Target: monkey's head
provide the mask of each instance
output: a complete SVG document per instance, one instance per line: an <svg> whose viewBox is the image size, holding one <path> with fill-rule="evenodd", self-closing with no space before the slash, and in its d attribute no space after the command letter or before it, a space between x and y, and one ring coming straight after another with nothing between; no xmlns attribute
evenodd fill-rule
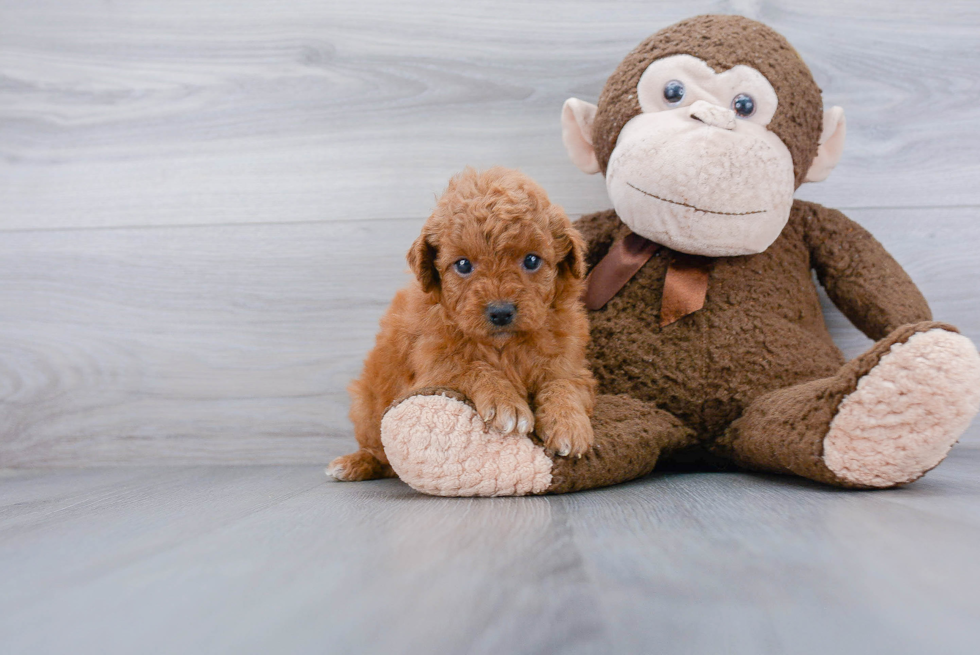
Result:
<svg viewBox="0 0 980 655"><path fill-rule="evenodd" d="M617 214L633 231L653 241L685 253L709 256L729 256L761 253L775 241L788 220L795 189L804 182L825 180L840 158L846 131L842 108L823 110L820 90L799 55L782 36L762 24L740 16L711 16L694 17L661 30L635 48L607 81L597 106L574 98L565 102L562 114L563 139L572 161L586 173L604 172L607 189Z"/></svg>

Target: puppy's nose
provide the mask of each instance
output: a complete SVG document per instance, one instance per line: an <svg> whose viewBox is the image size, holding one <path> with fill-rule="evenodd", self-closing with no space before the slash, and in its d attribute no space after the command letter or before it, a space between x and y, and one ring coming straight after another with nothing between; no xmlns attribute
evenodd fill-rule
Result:
<svg viewBox="0 0 980 655"><path fill-rule="evenodd" d="M489 322L496 326L501 327L511 324L516 313L516 308L514 304L510 302L492 302L487 305L486 310L486 316Z"/></svg>

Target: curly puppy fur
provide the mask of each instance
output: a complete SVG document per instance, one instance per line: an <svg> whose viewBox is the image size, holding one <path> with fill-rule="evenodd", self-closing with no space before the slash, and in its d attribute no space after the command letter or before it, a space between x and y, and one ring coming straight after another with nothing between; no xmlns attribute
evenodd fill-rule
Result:
<svg viewBox="0 0 980 655"><path fill-rule="evenodd" d="M362 376L351 384L352 407L350 413L360 450L332 461L326 472L340 480L363 480L394 475L382 446L380 424L385 410L397 399L427 387L453 388L469 398L488 427L505 434L527 435L534 430L547 447L561 455L580 455L592 447L593 435L589 417L593 409L595 383L585 360L590 328L580 300L585 272L584 242L560 207L551 204L542 188L520 172L495 167L481 174L470 168L453 178L408 254L408 261L417 279L397 293L382 321L375 347L367 356ZM494 307L513 306L511 322L499 326L491 320ZM541 258L536 271L525 266L528 254Z"/></svg>

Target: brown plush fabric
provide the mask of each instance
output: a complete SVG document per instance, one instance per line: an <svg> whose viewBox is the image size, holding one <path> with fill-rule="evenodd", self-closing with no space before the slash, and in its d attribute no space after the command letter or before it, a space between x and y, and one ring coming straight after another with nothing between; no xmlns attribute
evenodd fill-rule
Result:
<svg viewBox="0 0 980 655"><path fill-rule="evenodd" d="M590 360L602 394L621 394L664 410L693 431L700 446L707 451L764 394L827 378L836 380L829 396L817 385L788 393L811 397L811 406L800 400L795 416L831 416L839 400L866 369L855 363L843 372L844 358L832 340L824 322L811 270L816 270L847 316L872 338L878 338L903 325L931 320L928 305L908 276L876 240L842 213L797 199L786 227L773 245L761 254L715 259L704 308L665 327L659 327L661 296L670 250L660 249L604 308L590 313L591 331ZM629 230L611 210L583 217L576 224L590 245L586 260L590 267L600 260L615 239ZM632 470L632 460L648 458L650 449L671 440L676 427L659 427L653 446L640 438L624 439L619 451L635 448L638 454L625 457L623 467ZM611 474L607 470L591 475L584 470L574 483L575 489L606 484ZM609 438L619 443L623 428L611 422L594 425L597 443ZM781 468L828 482L820 468L794 464ZM794 449L793 435L773 429L767 438L779 442L786 433L788 453ZM827 430L801 428L816 444ZM868 354L856 362L876 362L881 354ZM808 462L815 446L808 442L802 458ZM734 452L721 441L720 454ZM740 455L749 466L755 458Z"/></svg>
<svg viewBox="0 0 980 655"><path fill-rule="evenodd" d="M926 301L902 267L891 256L877 257L869 261L855 255L859 253L881 251L881 246L871 234L838 211L813 204L802 203L807 242L818 278L837 307L863 332L871 339L882 339L898 326L932 318Z"/></svg>
<svg viewBox="0 0 980 655"><path fill-rule="evenodd" d="M431 396L435 395L444 396L462 402L475 409L474 403L462 393L454 389L443 387L423 387L411 391L394 400L384 411L385 414L407 399L417 396Z"/></svg>
<svg viewBox="0 0 980 655"><path fill-rule="evenodd" d="M685 54L700 58L719 73L738 65L748 65L764 75L777 93L779 104L769 129L780 137L792 153L796 185L801 184L816 154L818 142L822 129L822 103L819 89L805 63L784 37L761 23L740 16L706 15L685 20L665 28L644 41L627 56L608 80L599 98L598 109L593 127L593 142L601 171L605 173L608 162L621 130L629 120L642 112L635 92L640 77L650 63L665 56Z"/></svg>
<svg viewBox="0 0 980 655"><path fill-rule="evenodd" d="M848 363L834 376L797 385L766 394L752 402L745 412L714 445L715 452L726 455L739 465L751 469L783 473L792 473L825 483L854 488L859 486L840 479L825 465L823 455L824 439L843 399L857 388L858 381L870 372L895 344L905 342L915 334L938 328L958 332L952 325L928 321L899 328L873 346L870 350Z"/></svg>
<svg viewBox="0 0 980 655"><path fill-rule="evenodd" d="M580 458L555 457L552 472L552 483L546 493L562 493L609 485L634 479L652 471L661 455L694 443L695 433L674 417L655 406L625 395L598 395L591 423L596 437L593 449Z"/></svg>

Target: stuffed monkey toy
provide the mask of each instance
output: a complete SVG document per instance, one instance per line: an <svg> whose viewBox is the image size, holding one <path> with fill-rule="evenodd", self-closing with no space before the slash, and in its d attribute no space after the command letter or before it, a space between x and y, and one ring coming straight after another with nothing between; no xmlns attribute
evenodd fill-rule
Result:
<svg viewBox="0 0 980 655"><path fill-rule="evenodd" d="M403 480L422 492L443 495L515 495L569 492L632 480L670 462L792 474L843 488L887 488L912 482L940 463L980 408L980 358L974 345L951 325L933 321L927 303L908 275L868 232L836 210L793 198L796 187L825 179L841 157L846 124L841 108L824 109L820 92L803 60L783 37L760 23L737 16L699 16L662 29L630 52L608 80L596 106L576 99L567 100L561 116L563 139L572 161L585 173L603 173L613 209L582 217L576 224L588 242L589 277L584 298L591 324L590 361L599 389L592 420L596 445L579 459L546 451L535 437L489 431L468 401L453 390L427 390L393 404L382 421L382 438L389 463ZM813 270L835 305L876 344L848 363L826 329L812 275Z"/></svg>

